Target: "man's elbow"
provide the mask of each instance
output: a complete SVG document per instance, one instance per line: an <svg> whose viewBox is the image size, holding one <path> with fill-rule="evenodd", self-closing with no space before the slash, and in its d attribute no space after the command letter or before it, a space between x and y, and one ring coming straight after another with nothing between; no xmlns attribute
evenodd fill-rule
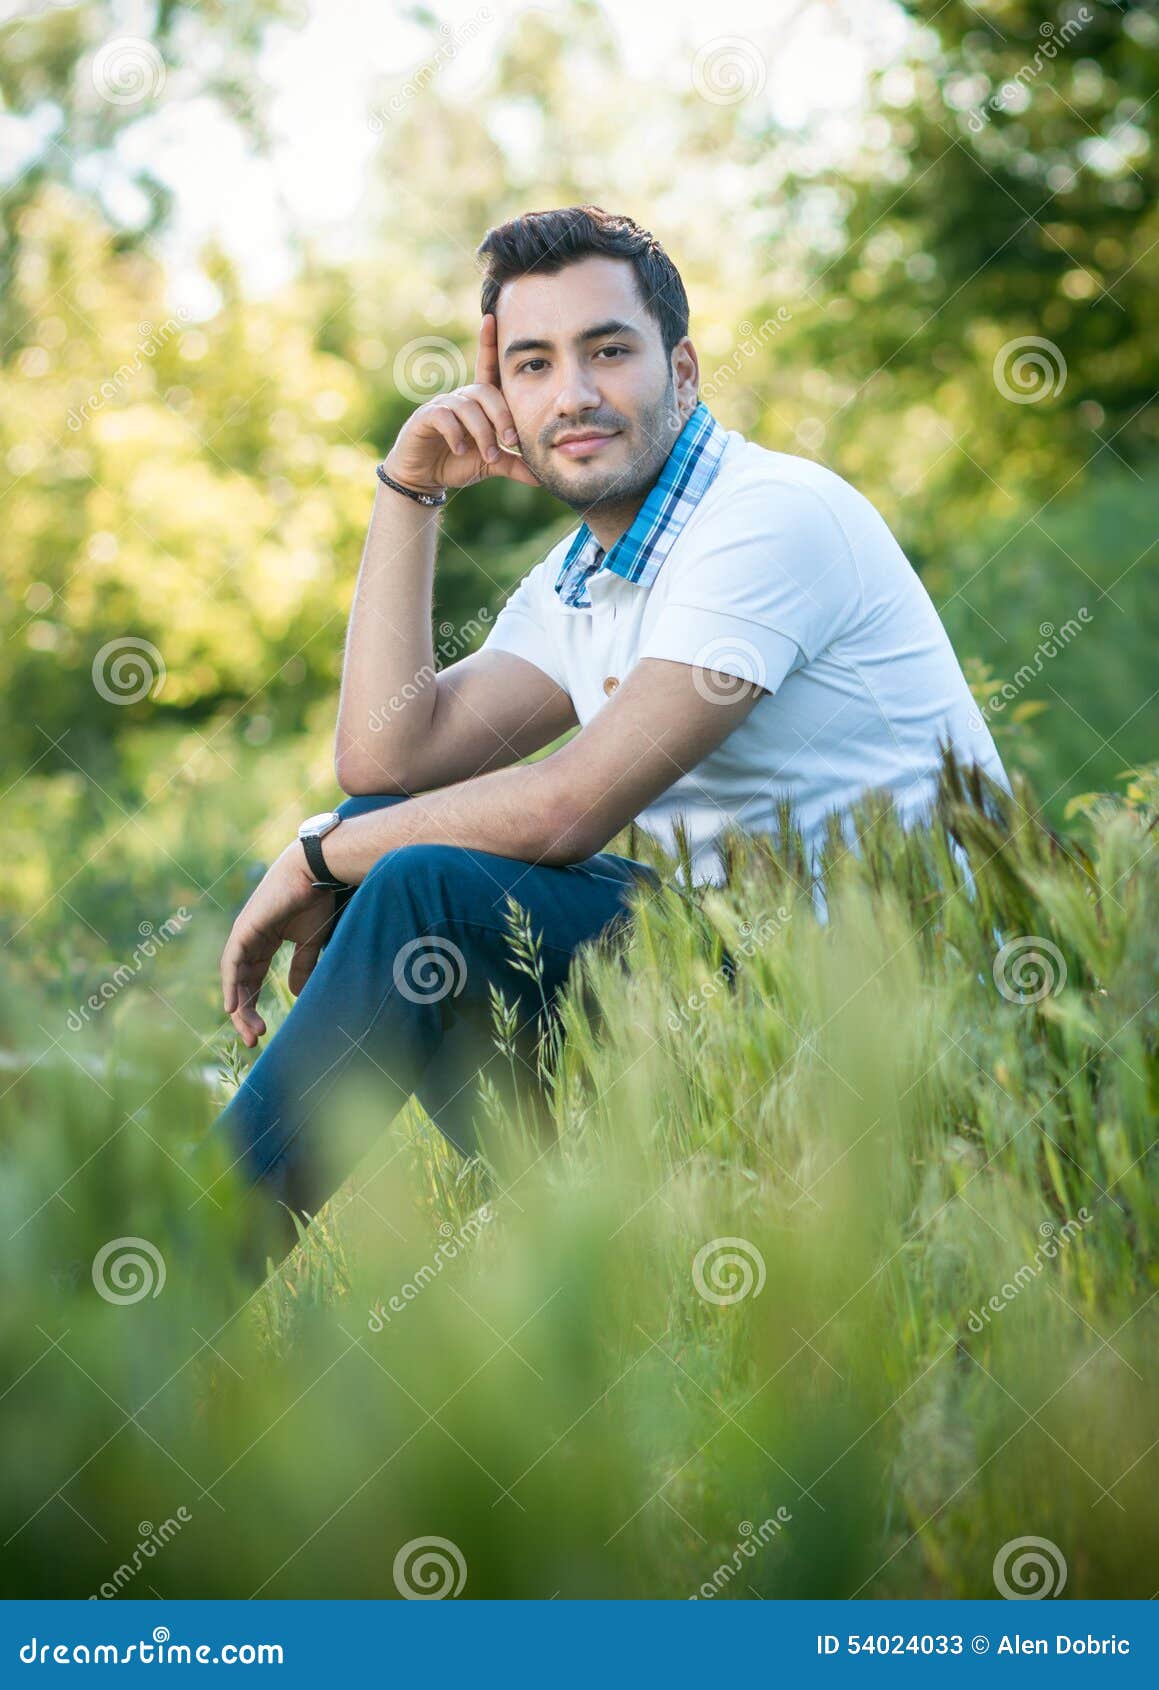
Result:
<svg viewBox="0 0 1159 1690"><path fill-rule="evenodd" d="M395 773L376 760L352 751L336 754L334 768L336 781L341 791L349 796L382 795L409 795L412 789Z"/></svg>
<svg viewBox="0 0 1159 1690"><path fill-rule="evenodd" d="M573 793L548 794L540 809L537 860L551 866L565 866L585 860L602 849L609 837L599 818L588 809L581 809Z"/></svg>

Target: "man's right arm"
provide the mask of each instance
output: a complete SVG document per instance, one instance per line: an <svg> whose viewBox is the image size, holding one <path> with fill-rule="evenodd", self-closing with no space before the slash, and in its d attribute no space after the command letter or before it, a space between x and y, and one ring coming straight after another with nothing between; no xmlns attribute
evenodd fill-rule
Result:
<svg viewBox="0 0 1159 1690"><path fill-rule="evenodd" d="M448 785L513 763L548 744L577 724L570 696L536 665L506 651L482 649L436 672L432 630L432 583L438 514L379 483L349 621L335 743L335 770L339 786L347 794L388 793L412 794Z"/></svg>
<svg viewBox="0 0 1159 1690"><path fill-rule="evenodd" d="M440 512L378 482L347 633L335 747L335 768L339 786L348 793L412 793L446 785L515 762L577 724L569 695L534 664L503 650L478 651L436 674L432 626L433 579ZM385 462L387 473L407 487L431 493L498 476L539 485L528 466L508 449L517 439L512 417L500 390L495 318L489 313L481 322L475 382L425 403L408 419Z"/></svg>

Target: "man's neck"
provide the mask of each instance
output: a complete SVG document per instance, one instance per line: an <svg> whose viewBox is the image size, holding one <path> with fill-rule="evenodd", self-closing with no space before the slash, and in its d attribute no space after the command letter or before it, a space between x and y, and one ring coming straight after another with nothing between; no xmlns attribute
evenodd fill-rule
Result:
<svg viewBox="0 0 1159 1690"><path fill-rule="evenodd" d="M580 513L600 546L606 552L628 530L648 496L646 492L630 499L611 503L602 503L586 512Z"/></svg>

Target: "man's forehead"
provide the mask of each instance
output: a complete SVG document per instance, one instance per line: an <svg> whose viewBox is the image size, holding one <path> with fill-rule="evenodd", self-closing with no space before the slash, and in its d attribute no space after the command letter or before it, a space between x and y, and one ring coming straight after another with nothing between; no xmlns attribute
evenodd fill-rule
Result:
<svg viewBox="0 0 1159 1690"><path fill-rule="evenodd" d="M503 284L494 307L501 353L510 338L539 335L561 340L576 336L592 325L613 318L633 325L645 334L647 314L639 298L634 270L627 261L596 256L568 265L554 274L530 274L514 278Z"/></svg>

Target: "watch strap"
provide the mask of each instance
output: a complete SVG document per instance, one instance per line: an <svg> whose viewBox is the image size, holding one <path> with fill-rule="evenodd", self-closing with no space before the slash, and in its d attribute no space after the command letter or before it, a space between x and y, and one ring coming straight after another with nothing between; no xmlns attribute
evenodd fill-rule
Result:
<svg viewBox="0 0 1159 1690"><path fill-rule="evenodd" d="M348 889L348 883L334 877L329 870L323 853L321 840L316 834L306 834L301 836L301 841L313 879L312 884L316 887L337 890Z"/></svg>

